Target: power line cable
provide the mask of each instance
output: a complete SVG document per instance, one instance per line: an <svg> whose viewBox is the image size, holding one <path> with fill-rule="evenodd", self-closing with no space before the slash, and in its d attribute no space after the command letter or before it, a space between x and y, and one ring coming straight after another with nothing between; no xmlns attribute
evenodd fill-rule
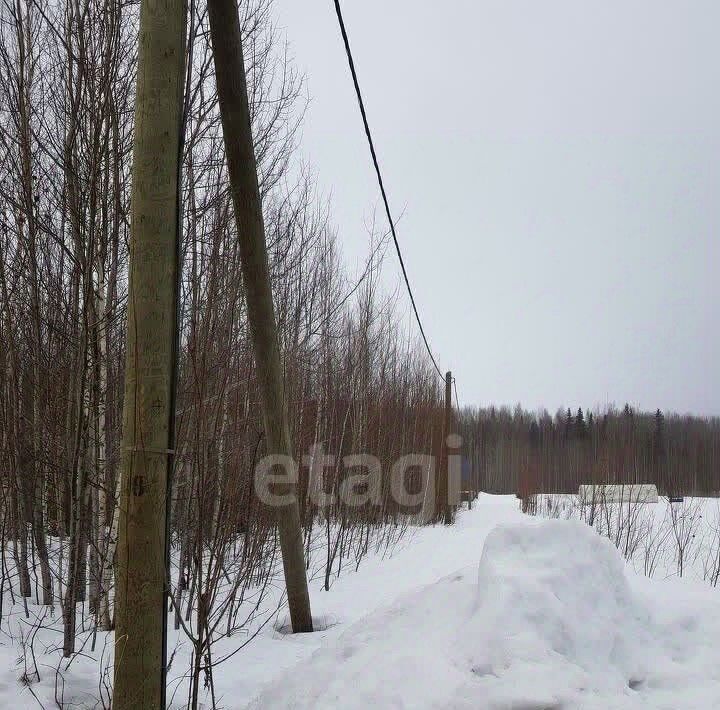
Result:
<svg viewBox="0 0 720 710"><path fill-rule="evenodd" d="M371 154L394 244L414 313L421 335L430 358L439 376L444 379L444 375L437 364L430 347L419 314L406 269L397 237L381 172L370 129L352 54L339 0L334 0L337 17L339 24L361 114Z"/></svg>

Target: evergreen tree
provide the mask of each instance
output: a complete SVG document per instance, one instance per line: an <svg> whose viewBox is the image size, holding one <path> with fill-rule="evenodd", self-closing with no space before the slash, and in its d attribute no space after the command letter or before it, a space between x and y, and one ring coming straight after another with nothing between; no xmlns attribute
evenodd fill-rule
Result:
<svg viewBox="0 0 720 710"><path fill-rule="evenodd" d="M665 459L665 438L664 417L660 409L657 409L655 416L655 426L653 434L653 458L656 463Z"/></svg>
<svg viewBox="0 0 720 710"><path fill-rule="evenodd" d="M582 408L579 407L575 423L575 435L577 439L584 440L587 436L587 430L583 412Z"/></svg>
<svg viewBox="0 0 720 710"><path fill-rule="evenodd" d="M565 427L564 432L564 436L565 440L569 440L572 436L573 430L573 418L571 410L568 407L566 414Z"/></svg>
<svg viewBox="0 0 720 710"><path fill-rule="evenodd" d="M533 420L529 428L529 437L530 445L532 449L538 449L540 446L540 430L536 421Z"/></svg>
<svg viewBox="0 0 720 710"><path fill-rule="evenodd" d="M632 427L634 420L634 411L630 405L627 402L624 407L623 413L625 420L630 427Z"/></svg>

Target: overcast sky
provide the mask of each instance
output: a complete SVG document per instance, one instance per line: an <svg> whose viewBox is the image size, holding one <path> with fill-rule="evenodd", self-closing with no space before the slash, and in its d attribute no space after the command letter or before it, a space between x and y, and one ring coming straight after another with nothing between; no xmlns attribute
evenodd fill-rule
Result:
<svg viewBox="0 0 720 710"><path fill-rule="evenodd" d="M529 408L633 403L642 408L720 415L720 305L720 4L715 0L431 0L345 0L343 7L368 112L394 212L403 215L398 234L428 336L442 368L454 370L462 404L523 404ZM366 220L379 205L377 189L337 27L332 0L277 0L276 13L298 67L307 74L311 103L304 131L302 151L317 171L321 187L332 195L334 217L348 262L359 260L367 249Z"/></svg>

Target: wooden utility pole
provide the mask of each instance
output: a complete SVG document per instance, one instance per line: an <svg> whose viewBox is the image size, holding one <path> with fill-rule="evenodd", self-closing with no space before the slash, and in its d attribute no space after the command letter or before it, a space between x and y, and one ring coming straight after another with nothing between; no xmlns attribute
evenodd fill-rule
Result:
<svg viewBox="0 0 720 710"><path fill-rule="evenodd" d="M442 465L440 493L441 493L441 517L446 525L452 524L452 511L450 503L450 458L448 442L448 438L452 432L452 373L448 371L445 377L445 394L444 433L442 445L444 453Z"/></svg>
<svg viewBox="0 0 720 710"><path fill-rule="evenodd" d="M186 9L184 0L141 0L133 163L131 240L122 454L122 478L119 509L119 535L117 551L116 617L113 710L157 710L165 708L165 684L168 575L167 562L167 504L174 443L174 409L177 356L177 321L179 270L179 171L185 52Z"/></svg>
<svg viewBox="0 0 720 710"><path fill-rule="evenodd" d="M276 326L268 264L265 234L251 126L238 11L235 0L208 0L211 37L226 155L235 212L248 314L263 415L267 454L292 455ZM278 525L292 628L295 633L313 631L296 486L289 483L279 495L291 494L292 503L274 507L274 511Z"/></svg>

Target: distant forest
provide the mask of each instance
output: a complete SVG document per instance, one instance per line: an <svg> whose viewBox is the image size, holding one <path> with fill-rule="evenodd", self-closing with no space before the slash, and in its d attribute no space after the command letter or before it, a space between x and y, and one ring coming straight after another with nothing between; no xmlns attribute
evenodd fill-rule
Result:
<svg viewBox="0 0 720 710"><path fill-rule="evenodd" d="M518 493L522 497L535 493L573 493L581 483L656 483L661 495L717 495L720 490L720 419L664 413L658 410L654 413L638 412L627 404L623 409L609 408L605 411L559 410L554 417L546 411L535 413L516 408L465 408L459 418L459 429L463 438L466 455L466 474L475 489L496 493Z"/></svg>

